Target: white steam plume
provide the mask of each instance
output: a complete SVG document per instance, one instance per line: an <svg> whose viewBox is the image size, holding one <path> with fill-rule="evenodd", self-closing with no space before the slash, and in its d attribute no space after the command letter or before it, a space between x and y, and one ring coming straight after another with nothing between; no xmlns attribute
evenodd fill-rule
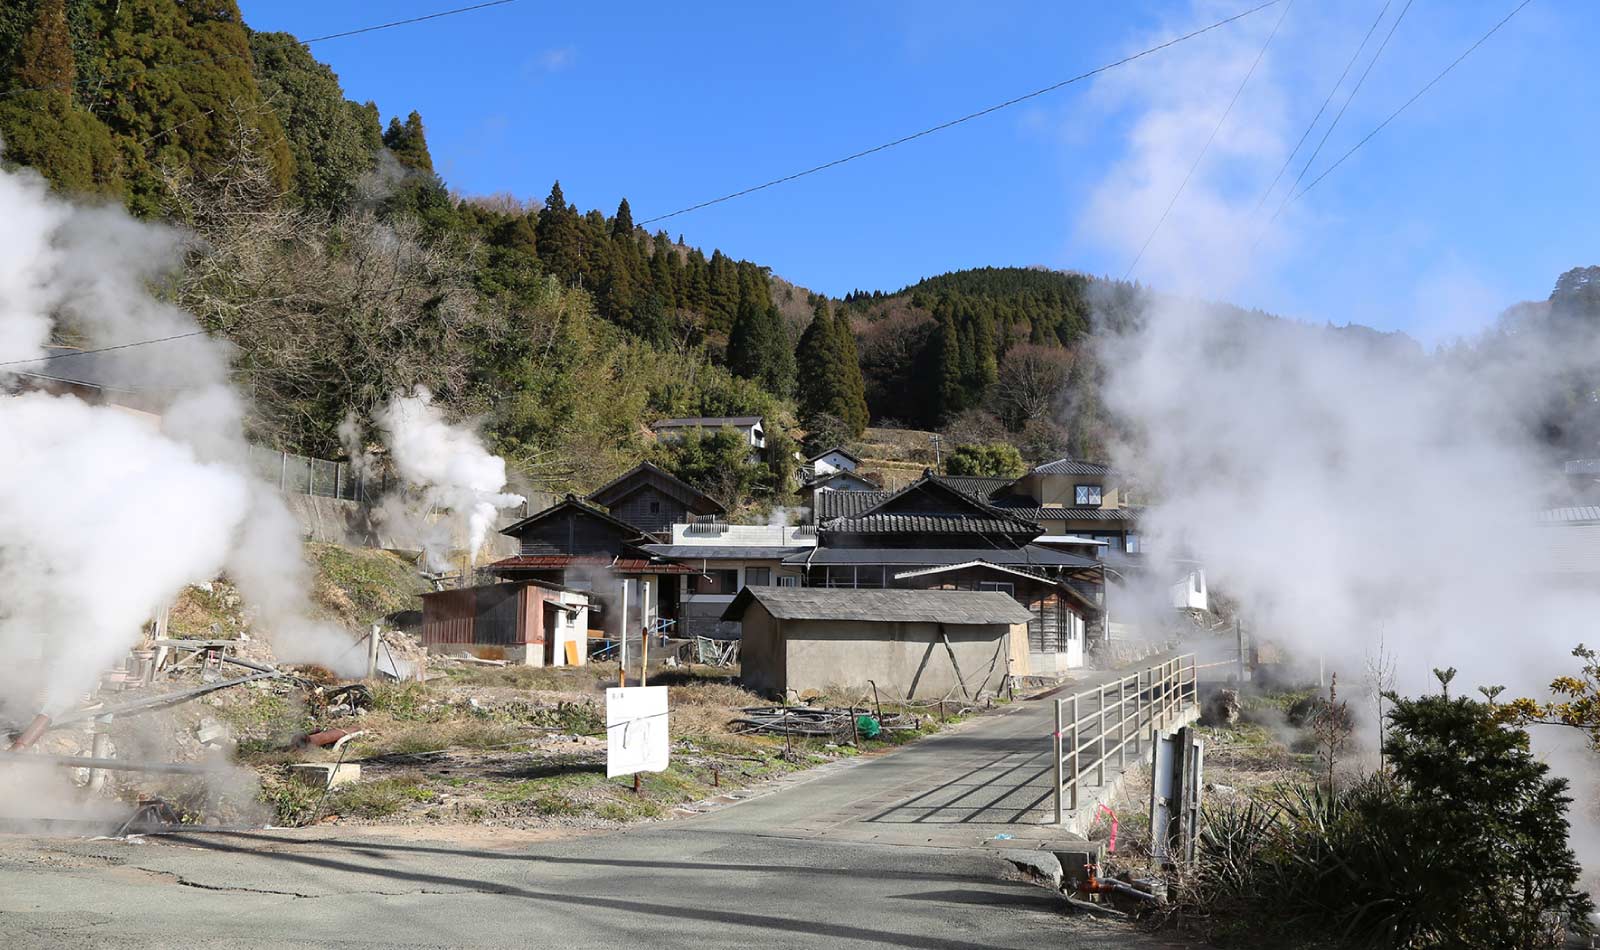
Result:
<svg viewBox="0 0 1600 950"><path fill-rule="evenodd" d="M483 545L500 509L523 504L523 496L504 492L507 481L504 459L489 452L475 433L464 427L451 424L433 401L432 392L418 385L410 396L396 394L374 415L396 473L413 497L389 496L379 513L389 521L404 520L419 535L430 570L447 570L451 546L459 545L474 557ZM353 425L344 430L347 445L357 441ZM430 521L429 515L444 517Z"/></svg>
<svg viewBox="0 0 1600 950"><path fill-rule="evenodd" d="M1549 559L1554 531L1534 523L1552 478L1528 425L1548 379L1597 350L1530 336L1491 359L1453 352L1430 354L1408 340L1355 329L1315 328L1198 303L1199 299L1223 299L1265 268L1259 252L1280 245L1274 233L1258 244L1255 236L1275 204L1254 215L1258 197L1299 132L1278 110L1282 65L1296 54L1276 45L1144 259L1140 274L1175 293L1147 295L1135 326L1104 344L1107 406L1138 435L1120 448L1118 463L1148 480L1154 502L1143 525L1151 551L1198 556L1215 587L1240 598L1253 631L1325 656L1341 676L1357 680L1381 630L1399 660L1399 687L1411 692L1432 688L1431 667L1459 666L1458 688L1504 683L1514 692L1540 694L1553 675L1573 671L1572 646L1593 639L1600 592L1557 577ZM1118 100L1141 111L1130 132L1127 157L1103 180L1083 227L1132 257L1186 171L1269 25L1225 43L1187 44L1163 74L1115 78Z"/></svg>
<svg viewBox="0 0 1600 950"><path fill-rule="evenodd" d="M305 594L309 586L297 526L276 494L249 470L242 426L243 406L229 384L227 345L206 335L71 359L0 366L0 651L0 704L12 718L69 708L137 641L144 623L187 584L208 581L224 571L235 580L282 661L337 664L349 638L309 618ZM0 171L0 363L40 360L53 333L63 333L91 349L197 331L193 317L153 297L148 286L178 265L184 237L177 231L136 221L118 209L77 207L52 195L37 174ZM54 385L43 377L91 364L115 396L139 401L151 413L139 413L40 390L15 396L6 392Z"/></svg>

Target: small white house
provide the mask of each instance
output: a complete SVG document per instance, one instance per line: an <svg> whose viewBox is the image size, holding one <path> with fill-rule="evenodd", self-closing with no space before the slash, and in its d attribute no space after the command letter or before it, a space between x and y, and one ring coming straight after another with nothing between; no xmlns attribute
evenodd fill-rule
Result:
<svg viewBox="0 0 1600 950"><path fill-rule="evenodd" d="M1182 575L1170 588L1173 606L1178 609L1208 610L1208 590L1203 567L1197 563L1189 562L1178 565Z"/></svg>
<svg viewBox="0 0 1600 950"><path fill-rule="evenodd" d="M802 585L803 567L784 564L784 559L816 548L817 539L814 527L779 525L735 525L718 522L673 524L671 544L643 544L643 550L697 570L679 576L677 636L740 637L739 623L723 619L723 613L737 594L746 587L797 587Z"/></svg>
<svg viewBox="0 0 1600 950"><path fill-rule="evenodd" d="M854 472L863 464L862 460L842 447L836 446L810 457L806 461L816 478L842 472Z"/></svg>

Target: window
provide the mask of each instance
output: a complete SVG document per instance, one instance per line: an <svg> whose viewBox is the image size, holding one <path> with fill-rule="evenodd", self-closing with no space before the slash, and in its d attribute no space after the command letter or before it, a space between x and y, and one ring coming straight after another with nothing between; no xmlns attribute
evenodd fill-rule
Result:
<svg viewBox="0 0 1600 950"><path fill-rule="evenodd" d="M1001 592L1014 597L1015 591L1015 584L1008 582L980 581L977 586L979 591L992 591Z"/></svg>
<svg viewBox="0 0 1600 950"><path fill-rule="evenodd" d="M778 578L778 586L783 587L799 587L801 578L797 575L780 575Z"/></svg>
<svg viewBox="0 0 1600 950"><path fill-rule="evenodd" d="M651 501L649 504L649 511L653 514L658 514L660 511L660 501Z"/></svg>
<svg viewBox="0 0 1600 950"><path fill-rule="evenodd" d="M690 594L715 595L730 595L736 592L738 584L738 572L734 570L708 570L701 574L689 575L688 580Z"/></svg>
<svg viewBox="0 0 1600 950"><path fill-rule="evenodd" d="M1203 576L1201 572L1197 570L1192 575L1192 579L1193 589L1195 593L1199 593L1203 592Z"/></svg>
<svg viewBox="0 0 1600 950"><path fill-rule="evenodd" d="M766 567L746 567L745 572L745 587L771 586L771 569Z"/></svg>
<svg viewBox="0 0 1600 950"><path fill-rule="evenodd" d="M1140 539L1136 533L1132 532L1128 532L1124 538L1124 549L1126 553L1133 554L1140 553L1142 549Z"/></svg>
<svg viewBox="0 0 1600 950"><path fill-rule="evenodd" d="M1102 485L1076 485L1075 490L1075 504L1081 506L1100 506L1102 502Z"/></svg>

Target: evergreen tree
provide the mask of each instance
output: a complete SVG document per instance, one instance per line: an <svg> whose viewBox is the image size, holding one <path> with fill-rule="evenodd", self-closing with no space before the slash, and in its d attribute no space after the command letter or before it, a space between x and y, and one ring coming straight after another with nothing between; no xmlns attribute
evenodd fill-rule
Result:
<svg viewBox="0 0 1600 950"><path fill-rule="evenodd" d="M33 88L44 92L55 93L70 101L77 78L77 71L67 16L65 0L39 0L31 28L22 36L17 55L17 66L13 74L14 86Z"/></svg>
<svg viewBox="0 0 1600 950"><path fill-rule="evenodd" d="M765 323L765 361L761 378L767 391L785 400L794 394L796 365L794 352L790 345L781 314L775 305L769 304L764 311Z"/></svg>
<svg viewBox="0 0 1600 950"><path fill-rule="evenodd" d="M836 361L843 391L840 417L850 425L855 436L859 436L870 422L870 416L854 331L847 313L842 307L835 315L834 340L838 355Z"/></svg>
<svg viewBox="0 0 1600 950"><path fill-rule="evenodd" d="M932 394L938 414L942 419L949 419L965 408L965 393L963 382L959 333L953 309L943 307L939 319L937 331L933 339L934 355Z"/></svg>
<svg viewBox="0 0 1600 950"><path fill-rule="evenodd" d="M282 120L294 160L296 193L306 202L330 209L341 207L353 197L358 179L373 167L375 150L371 136L377 121L363 107L344 98L337 76L288 33L255 33L250 38L257 80L262 92Z"/></svg>
<svg viewBox="0 0 1600 950"><path fill-rule="evenodd" d="M761 377L768 352L767 320L765 315L747 294L741 296L736 307L736 314L730 331L727 352L727 364L730 371L743 378L755 380Z"/></svg>
<svg viewBox="0 0 1600 950"><path fill-rule="evenodd" d="M547 269L565 283L574 283L582 269L584 262L580 230L581 222L573 208L566 203L559 181L555 181L539 215L536 232L539 254Z"/></svg>
<svg viewBox="0 0 1600 950"><path fill-rule="evenodd" d="M836 325L829 313L826 301L819 299L814 308L813 317L802 334L796 348L797 398L801 419L811 419L825 414L843 418L843 414L837 411L837 395L843 387L843 382L839 377L837 355L839 348L835 342Z"/></svg>
<svg viewBox="0 0 1600 950"><path fill-rule="evenodd" d="M73 95L77 72L64 0L41 0L31 23L18 44L19 65L14 75L18 86L37 87L0 101L0 137L4 140L6 160L36 168L56 188L70 192L115 192L121 189L121 161L111 131L93 115L74 106Z"/></svg>
<svg viewBox="0 0 1600 950"><path fill-rule="evenodd" d="M627 198L622 198L613 221L611 235L615 240L633 240L634 224Z"/></svg>
<svg viewBox="0 0 1600 950"><path fill-rule="evenodd" d="M427 145L424 125L419 113L413 110L402 125L397 118L392 119L383 139L384 145L388 147L402 166L431 176L435 174L430 152Z"/></svg>
<svg viewBox="0 0 1600 950"><path fill-rule="evenodd" d="M264 100L254 77L248 33L234 0L187 3L176 0L124 0L92 7L91 30L98 37L95 86L86 90L94 115L107 126L120 147L130 207L139 214L160 212L167 196L161 168L170 167L206 174L233 160L242 142L266 163L274 187L288 192L293 186L294 160L278 116Z"/></svg>

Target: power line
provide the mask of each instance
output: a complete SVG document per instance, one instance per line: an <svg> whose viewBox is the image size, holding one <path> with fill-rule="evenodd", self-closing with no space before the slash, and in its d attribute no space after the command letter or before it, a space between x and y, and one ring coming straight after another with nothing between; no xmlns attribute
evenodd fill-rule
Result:
<svg viewBox="0 0 1600 950"><path fill-rule="evenodd" d="M1381 56L1407 13L1414 0L1407 0L1394 21L1385 37L1323 135L1317 146L1305 162L1268 224L1275 220L1296 195L1295 191L1312 165Z"/></svg>
<svg viewBox="0 0 1600 950"><path fill-rule="evenodd" d="M1176 191L1125 272L1122 279L1126 281L1142 259L1148 248L1168 217L1223 126L1262 60L1292 6L1292 0L1284 7L1257 55L1204 144Z"/></svg>
<svg viewBox="0 0 1600 950"><path fill-rule="evenodd" d="M1376 136L1396 118L1442 80L1462 62L1486 42L1534 0L1524 0L1520 3L1432 79L1330 165L1290 200L1298 200L1341 165L1348 158Z"/></svg>
<svg viewBox="0 0 1600 950"><path fill-rule="evenodd" d="M0 362L0 367L41 363L53 360L118 350L150 344L159 343L208 334L208 330L201 329L168 336L88 349L76 349L29 359L15 360Z"/></svg>
<svg viewBox="0 0 1600 950"><path fill-rule="evenodd" d="M476 4L353 29L290 42L263 45L260 49L277 49L299 46L339 39L410 25L518 2L518 0L487 0ZM75 81L14 88L0 92L0 100L33 91L69 90L95 82L102 82L103 78L92 77ZM210 65L229 60L252 58L253 53L233 54L153 66L143 70L145 74L202 65Z"/></svg>
<svg viewBox="0 0 1600 950"><path fill-rule="evenodd" d="M939 132L1047 94L1199 36L1275 5L1286 0L1269 0L1259 5L1123 58L1042 88L942 123L866 149L731 193L636 222L641 226L668 219L738 198L851 162Z"/></svg>
<svg viewBox="0 0 1600 950"><path fill-rule="evenodd" d="M1384 4L1334 85L1330 88L1326 97L1297 142L1280 167L1267 188L1262 194L1252 214L1258 214L1273 191L1318 122L1338 90L1342 85L1392 4L1392 0L1385 0Z"/></svg>

